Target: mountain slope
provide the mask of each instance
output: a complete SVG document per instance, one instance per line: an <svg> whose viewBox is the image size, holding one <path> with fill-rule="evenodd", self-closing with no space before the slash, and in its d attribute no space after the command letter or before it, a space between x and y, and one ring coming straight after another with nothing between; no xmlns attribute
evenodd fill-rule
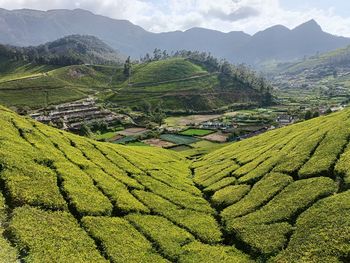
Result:
<svg viewBox="0 0 350 263"><path fill-rule="evenodd" d="M70 35L51 42L46 43L38 46L23 47L23 48L5 45L0 45L0 56L7 57L11 59L23 60L40 64L60 65L89 64L121 64L124 58L124 57L96 37L84 35Z"/></svg>
<svg viewBox="0 0 350 263"><path fill-rule="evenodd" d="M349 109L346 111L283 128L225 147L206 156L200 162L194 163L195 173L194 181L204 190L220 212L220 216L229 237L234 238L234 244L239 244L255 255L262 255L263 259L276 255L270 262L326 262L347 260L350 247L346 240L350 237L350 225L342 220L350 217L350 177L348 171L350 129Z"/></svg>
<svg viewBox="0 0 350 263"><path fill-rule="evenodd" d="M243 53L244 58L253 63L259 63L270 60L275 60L286 61L313 55L319 52L325 52L349 45L349 39L335 36L324 32L314 19L307 22L291 30L282 26L276 26L257 33L252 38L250 42L245 46L245 50Z"/></svg>
<svg viewBox="0 0 350 263"><path fill-rule="evenodd" d="M116 71L120 68L117 66L76 65L69 66L43 65L21 61L17 61L2 57L0 57L0 104L8 106L38 108L45 107L47 97L49 105L55 105L66 102L77 100L85 97L98 91L106 89L118 83Z"/></svg>
<svg viewBox="0 0 350 263"><path fill-rule="evenodd" d="M265 94L244 81L247 79L236 77L228 78L216 67L214 71L210 71L195 61L185 58L171 58L166 60L154 61L137 65L133 68L131 78L119 86L112 96L108 98L108 101L115 103L119 106L133 107L141 110L145 103L155 106L160 106L164 111L187 112L206 112L236 105L261 105ZM251 78L257 80L256 75Z"/></svg>
<svg viewBox="0 0 350 263"><path fill-rule="evenodd" d="M350 46L347 47L316 55L294 63L290 63L282 64L279 70L285 73L299 73L306 69L310 70L315 69L319 69L331 67L336 68L348 67L350 60Z"/></svg>
<svg viewBox="0 0 350 263"><path fill-rule="evenodd" d="M131 148L110 144L100 143L54 129L28 119L21 118L1 107L1 138L0 151L1 173L1 227L5 226L4 221L10 220L7 232L12 237L11 241L21 250L27 249L28 253L21 255L25 261L44 261L48 260L64 262L106 262L106 259L116 262L133 262L137 261L166 262L165 258L173 261L181 257L183 262L190 261L191 257L204 256L205 251L214 254L220 254L229 260L237 259L243 262L249 262L249 257L233 247L225 246L213 246L221 241L222 235L218 223L214 217L215 211L203 197L190 178L191 173L187 161L174 152L147 147ZM5 216L9 208L12 215L11 220ZM25 153L25 157L19 162L20 153ZM7 242L1 235L0 242ZM15 250L8 245L9 250Z"/></svg>
<svg viewBox="0 0 350 263"><path fill-rule="evenodd" d="M312 55L318 52L329 51L350 44L350 39L336 36L323 32L318 24L312 20L292 30L280 26L276 26L251 36L241 32L235 32L223 33L218 31L199 28L195 28L182 32L178 31L157 34L148 32L141 28L127 21L107 18L81 9L71 10L51 10L46 12L26 9L9 11L4 9L0 9L0 43L25 46L30 45L36 45L55 40L64 36L75 34L90 35L96 36L120 52L138 58L147 52L151 52L156 48L166 49L172 51L184 49L211 52L214 56L226 58L232 62L242 62L252 64L257 64L269 60L290 60Z"/></svg>
<svg viewBox="0 0 350 263"><path fill-rule="evenodd" d="M191 164L175 152L147 147L130 147L98 142L61 131L19 116L4 108L0 108L0 199L1 243L6 252L5 262L14 262L17 256L26 262L56 261L63 262L169 262L272 262L345 262L349 259L350 215L350 202L349 150L350 127L349 110L279 129L220 149Z"/></svg>
<svg viewBox="0 0 350 263"><path fill-rule="evenodd" d="M200 63L187 58L178 57L132 65L132 72L130 80L123 74L123 67L116 65L73 65L69 66L49 65L43 65L5 58L0 56L0 66L4 64L4 68L0 70L0 103L7 106L28 106L32 108L39 108L45 106L47 96L50 105L76 100L97 92L107 94L103 99L114 103L118 106L134 107L140 109L147 103L157 106L161 105L165 111L175 111L179 112L192 111L210 111L225 107L240 105L260 105L265 103L267 93L258 86L260 79L251 72L242 68L242 76L237 73L240 77L227 76L221 72L219 64L215 63L215 69L209 71L205 66ZM211 57L212 61L218 61ZM245 78L243 74L248 74Z"/></svg>

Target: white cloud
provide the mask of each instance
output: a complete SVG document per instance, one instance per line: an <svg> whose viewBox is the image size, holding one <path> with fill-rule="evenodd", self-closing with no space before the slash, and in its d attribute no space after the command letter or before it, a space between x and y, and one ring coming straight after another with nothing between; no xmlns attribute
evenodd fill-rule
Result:
<svg viewBox="0 0 350 263"><path fill-rule="evenodd" d="M286 10L281 7L278 0L168 0L65 0L0 0L0 7L9 9L28 8L44 10L52 9L65 8L71 9L78 8L87 9L96 13L119 19L128 19L134 23L154 32L159 32L181 30L185 30L196 26L219 30L224 32L235 31L244 31L251 34L277 24L282 24L290 28L292 28L310 19L314 19L322 26L324 30L331 33L350 37L350 16L346 18L336 14L334 8L324 9L311 8L301 11Z"/></svg>

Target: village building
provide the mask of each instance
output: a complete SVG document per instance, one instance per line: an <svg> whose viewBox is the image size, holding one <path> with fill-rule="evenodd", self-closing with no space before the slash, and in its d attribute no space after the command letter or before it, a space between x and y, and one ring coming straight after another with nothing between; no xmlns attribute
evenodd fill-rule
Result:
<svg viewBox="0 0 350 263"><path fill-rule="evenodd" d="M102 108L96 105L95 99L91 98L86 99L75 102L58 105L49 110L45 109L40 110L30 115L34 119L41 122L46 123L51 123L62 126L62 129L69 130L79 130L83 124L87 124L95 122L104 122L108 124L112 124L118 121L125 121L130 118L126 115L114 113L108 110Z"/></svg>

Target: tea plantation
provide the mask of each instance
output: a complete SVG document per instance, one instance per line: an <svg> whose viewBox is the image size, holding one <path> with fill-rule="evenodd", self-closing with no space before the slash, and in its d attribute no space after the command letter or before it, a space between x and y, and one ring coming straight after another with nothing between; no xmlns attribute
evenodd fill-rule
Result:
<svg viewBox="0 0 350 263"><path fill-rule="evenodd" d="M0 262L128 262L350 262L350 111L344 111L268 132L259 136L235 143L206 155L196 162L191 163L175 152L151 147L131 147L99 142L67 133L19 116L5 108L0 107L0 234Z"/></svg>

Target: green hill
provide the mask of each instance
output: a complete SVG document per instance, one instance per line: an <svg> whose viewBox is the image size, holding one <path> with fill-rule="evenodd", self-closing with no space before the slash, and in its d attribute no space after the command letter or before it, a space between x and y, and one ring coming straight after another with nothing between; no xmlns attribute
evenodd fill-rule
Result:
<svg viewBox="0 0 350 263"><path fill-rule="evenodd" d="M156 106L160 105L166 111L186 112L191 111L210 111L234 105L260 105L264 100L265 93L261 91L259 87L255 87L246 80L259 84L259 79L247 71L241 77L227 76L221 72L207 69L189 59L183 58L174 58L133 65L130 81L123 75L123 67L116 65L71 65L65 66L40 64L21 60L10 59L0 55L0 104L8 106L28 106L32 108L39 108L44 106L46 102L46 94L48 94L49 104L56 104L79 99L99 92L102 98L118 106L140 109L147 103Z"/></svg>
<svg viewBox="0 0 350 263"><path fill-rule="evenodd" d="M120 64L124 58L123 56L99 39L93 36L83 35L70 35L42 45L27 47L20 47L5 45L0 45L0 56L4 56L18 61L23 60L29 62L34 62L40 64L59 65L63 66L67 65L82 64Z"/></svg>
<svg viewBox="0 0 350 263"><path fill-rule="evenodd" d="M325 71L326 67L333 68L337 68L348 67L350 60L350 46L346 46L348 47L338 49L328 52L312 56L296 62L285 63L281 63L277 65L273 65L277 68L269 69L279 73L283 73L294 74L301 73L305 70Z"/></svg>
<svg viewBox="0 0 350 263"><path fill-rule="evenodd" d="M257 105L261 103L263 95L260 91L254 88L249 84L245 83L243 79L237 78L227 79L220 70L209 70L190 59L182 58L171 58L166 60L154 61L137 65L132 70L130 80L125 81L114 95L108 99L118 105L136 108L141 108L146 103L153 105L160 105L166 111L210 111L236 104Z"/></svg>
<svg viewBox="0 0 350 263"><path fill-rule="evenodd" d="M208 72L204 69L199 66L194 64L187 60L179 58L166 59L168 60L155 61L151 63L147 63L138 65L133 69L133 75L132 73L131 83L138 85L150 83L155 83L167 81L171 81L177 79L183 79L204 74L208 74Z"/></svg>
<svg viewBox="0 0 350 263"><path fill-rule="evenodd" d="M58 130L19 116L5 108L0 107L0 233L0 262L16 262L16 257L25 262L264 262L345 262L349 261L350 213L350 183L349 164L350 114L349 110L268 132L259 136L235 143L206 155L198 161L191 163L175 152L151 147L130 147L98 142Z"/></svg>
<svg viewBox="0 0 350 263"><path fill-rule="evenodd" d="M46 100L46 94L48 94L48 103L51 105L75 100L83 98L98 91L103 91L110 88L115 82L119 83L117 72L119 66L108 66L78 65L66 66L40 65L33 63L29 63L21 61L16 61L3 58L0 61L0 104L8 106L14 106L19 107L27 106L31 108L39 108L45 106Z"/></svg>
<svg viewBox="0 0 350 263"><path fill-rule="evenodd" d="M25 47L23 48L10 46L0 45L0 104L19 107L27 106L31 108L39 108L45 106L46 102L46 96L48 95L48 104L56 104L79 99L103 89L110 88L121 75L121 63L123 57L96 37L88 36L72 35L35 47Z"/></svg>

